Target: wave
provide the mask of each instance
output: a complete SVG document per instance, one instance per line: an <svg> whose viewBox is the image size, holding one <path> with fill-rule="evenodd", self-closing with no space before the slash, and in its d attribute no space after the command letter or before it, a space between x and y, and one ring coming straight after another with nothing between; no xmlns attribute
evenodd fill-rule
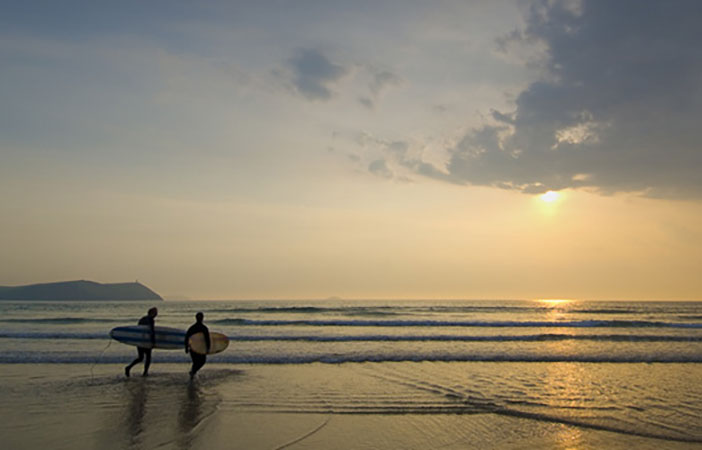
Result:
<svg viewBox="0 0 702 450"><path fill-rule="evenodd" d="M436 314L468 314L511 313L537 313L554 310L554 306L541 306L537 305L525 306L448 306L441 305L437 306L355 306L333 307L301 306L288 306L272 307L268 306L258 307L239 307L212 309L210 313L261 314L339 314L352 316L359 315L395 315ZM614 308L583 308L571 309L567 307L560 308L568 313L593 314L633 314L640 311L626 306L620 309Z"/></svg>
<svg viewBox="0 0 702 450"><path fill-rule="evenodd" d="M567 321L466 321L458 320L454 321L438 320L345 320L341 319L325 320L263 320L239 318L213 319L209 323L224 325L251 326L336 326L359 327L501 327L505 328L509 327L562 328L689 328L702 328L702 323L667 322L657 321L622 320L589 320Z"/></svg>
<svg viewBox="0 0 702 450"><path fill-rule="evenodd" d="M598 341L621 342L702 342L702 336L649 335L580 335L558 334L538 334L536 335L504 335L488 336L482 335L478 336L472 335L362 335L350 336L346 335L338 336L309 335L261 336L230 336L229 340L244 342L271 341L295 341L318 342L537 342L560 341Z"/></svg>
<svg viewBox="0 0 702 450"><path fill-rule="evenodd" d="M332 314L355 315L401 315L410 312L411 308L385 306L369 307L324 307L302 306L287 306L285 307L238 307L210 310L211 313L247 313L264 314L268 313L277 314Z"/></svg>
<svg viewBox="0 0 702 450"><path fill-rule="evenodd" d="M231 335L227 337L233 342L242 342L286 341L293 342L538 342L561 341L591 341L614 342L702 342L702 336L660 335L629 335L625 334L583 335L561 334L536 334L532 335ZM0 332L0 339L57 340L67 339L84 340L109 339L109 335L105 333L75 333L53 332Z"/></svg>
<svg viewBox="0 0 702 450"><path fill-rule="evenodd" d="M287 306L285 307L238 307L210 310L211 313L232 314L290 314L323 315L366 316L410 316L426 314L472 314L495 313L507 313L511 312L522 313L541 311L541 308L527 307L492 306L463 306L459 307L449 306L358 306L332 307L298 306Z"/></svg>
<svg viewBox="0 0 702 450"><path fill-rule="evenodd" d="M590 309L586 308L584 309L567 309L567 313L592 314L633 314L639 312L638 310L633 311L629 308L625 309L616 309L598 308L594 308Z"/></svg>
<svg viewBox="0 0 702 450"><path fill-rule="evenodd" d="M310 364L314 363L331 364L354 363L413 362L485 362L508 363L672 363L698 364L702 362L702 354L692 355L565 355L526 354L522 355L504 354L476 354L413 353L402 353L343 354L335 353L295 355L284 354L261 354L251 355L221 354L211 358L210 363L221 364ZM0 354L0 364L123 364L130 361L133 357L132 353L120 355L106 355L74 353L66 354L42 352L21 352ZM190 358L181 352L161 351L153 358L154 363L190 363Z"/></svg>
<svg viewBox="0 0 702 450"><path fill-rule="evenodd" d="M10 318L0 319L0 322L4 323L51 324L74 324L97 323L113 323L134 322L133 318L125 320L124 318L116 318L112 319L106 318L67 317L56 317L54 318Z"/></svg>
<svg viewBox="0 0 702 450"><path fill-rule="evenodd" d="M590 304L579 302L560 305L547 305L535 303L513 304L452 305L448 304L431 305L413 304L409 303L390 305L332 305L314 306L310 305L262 306L235 306L211 309L210 313L239 314L339 314L352 316L361 315L406 315L429 314L486 314L515 313L519 314L542 313L556 310L566 313L602 315L634 315L648 312L658 313L685 312L694 313L699 312L700 302L659 306L648 304L619 302L615 305L601 304Z"/></svg>
<svg viewBox="0 0 702 450"><path fill-rule="evenodd" d="M72 339L83 340L106 339L111 338L107 332L101 333L83 333L75 332L77 333L53 332L6 332L0 331L0 338L11 339L48 339L55 340Z"/></svg>

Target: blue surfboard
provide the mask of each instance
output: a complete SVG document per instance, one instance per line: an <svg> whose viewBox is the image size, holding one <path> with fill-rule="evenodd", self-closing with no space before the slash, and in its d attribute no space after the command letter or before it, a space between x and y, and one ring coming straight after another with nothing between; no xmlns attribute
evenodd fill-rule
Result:
<svg viewBox="0 0 702 450"><path fill-rule="evenodd" d="M125 344L146 348L167 349L184 349L185 331L175 328L155 326L155 344L152 344L150 332L148 325L136 325L134 326L124 326L113 328L109 333L111 338Z"/></svg>

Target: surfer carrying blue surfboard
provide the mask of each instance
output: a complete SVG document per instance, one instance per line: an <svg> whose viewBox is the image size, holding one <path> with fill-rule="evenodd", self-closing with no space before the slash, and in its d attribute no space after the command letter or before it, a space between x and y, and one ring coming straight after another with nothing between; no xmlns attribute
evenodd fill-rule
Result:
<svg viewBox="0 0 702 450"><path fill-rule="evenodd" d="M158 313L157 307L153 307L148 310L147 315L143 317L138 321L138 325L148 325L150 331L151 343L151 347L145 347L137 346L138 356L132 363L125 367L125 375L129 378L131 368L145 359L144 366L143 376L147 376L151 361L151 353L155 343L155 318Z"/></svg>
<svg viewBox="0 0 702 450"><path fill-rule="evenodd" d="M203 312L198 312L195 317L197 322L191 326L187 331L184 341L185 348L185 352L190 354L192 361L192 366L190 372L190 378L192 379L200 368L202 368L206 362L206 354L201 354L190 350L190 337L198 333L203 333L206 347L206 353L210 352L210 337L208 327L203 324L204 316Z"/></svg>

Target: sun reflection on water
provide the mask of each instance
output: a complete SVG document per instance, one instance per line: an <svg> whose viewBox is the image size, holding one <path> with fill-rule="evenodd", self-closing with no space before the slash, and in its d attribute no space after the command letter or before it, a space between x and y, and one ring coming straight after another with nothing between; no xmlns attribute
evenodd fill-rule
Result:
<svg viewBox="0 0 702 450"><path fill-rule="evenodd" d="M569 304L575 301L576 300L570 299L537 299L538 302L548 306L560 306Z"/></svg>
<svg viewBox="0 0 702 450"><path fill-rule="evenodd" d="M545 394L544 399L549 411L557 411L559 415L569 416L580 409L587 406L587 395L583 395L583 379L586 375L586 368L577 364L567 363L557 363L548 366L544 388ZM543 308L545 318L551 322L567 320L572 308L579 302L574 299L554 298L552 299L538 299L537 301ZM568 425L564 425L554 436L554 447L564 449L576 449L582 446L582 434L579 428ZM553 354L570 355L577 353L577 344L571 340L559 340L544 344ZM577 330L569 328L558 329L558 333L565 334L576 334Z"/></svg>

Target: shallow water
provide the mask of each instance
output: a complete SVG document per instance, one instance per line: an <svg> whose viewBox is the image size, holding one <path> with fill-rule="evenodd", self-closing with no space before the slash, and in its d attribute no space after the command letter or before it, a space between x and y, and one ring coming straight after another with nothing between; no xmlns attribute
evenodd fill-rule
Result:
<svg viewBox="0 0 702 450"><path fill-rule="evenodd" d="M696 448L702 443L702 303L572 303L554 304L534 302L165 302L159 305L158 325L186 328L197 310L204 310L210 329L226 333L233 341L226 353L212 356L194 386L187 382L188 356L179 351L155 351L150 378L123 379L122 366L135 357L134 348L108 340L110 328L135 323L150 305L140 303L61 303L0 303L0 361L3 365L0 399L11 408L2 413L1 435L18 439L11 448L36 448L50 441L53 448L113 448L184 448L240 442L239 448L276 448L287 443L296 448L326 448L333 444L347 448L464 448L469 441L490 448L524 448L525 441L542 448L601 447ZM276 428L265 433L266 421Z"/></svg>

